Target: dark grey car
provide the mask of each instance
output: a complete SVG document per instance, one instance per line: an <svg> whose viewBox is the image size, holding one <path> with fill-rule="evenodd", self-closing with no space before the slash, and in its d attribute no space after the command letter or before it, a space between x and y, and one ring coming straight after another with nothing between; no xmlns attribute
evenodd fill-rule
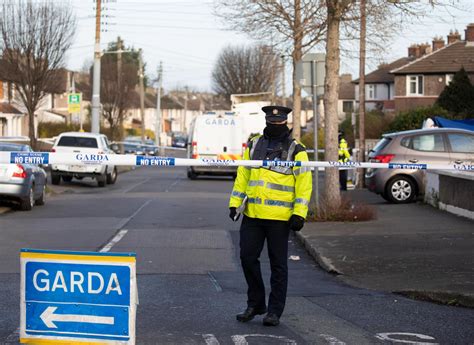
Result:
<svg viewBox="0 0 474 345"><path fill-rule="evenodd" d="M0 164L0 200L12 200L18 202L21 210L31 210L34 205L44 205L45 201L45 194L47 175L44 169L38 165L28 164ZM27 145L4 143L0 143L0 151L12 151L32 152L32 149Z"/></svg>
<svg viewBox="0 0 474 345"><path fill-rule="evenodd" d="M386 134L369 154L369 162L387 163L446 164L474 164L474 131L448 128L432 128ZM366 185L368 189L380 195L388 201L395 203L406 203L414 201L417 196L424 194L424 171L416 169L367 169L365 177Z"/></svg>

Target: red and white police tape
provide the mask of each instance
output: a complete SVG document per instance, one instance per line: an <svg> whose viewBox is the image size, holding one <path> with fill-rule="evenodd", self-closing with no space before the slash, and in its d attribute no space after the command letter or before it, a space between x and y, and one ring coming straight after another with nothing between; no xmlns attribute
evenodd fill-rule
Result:
<svg viewBox="0 0 474 345"><path fill-rule="evenodd" d="M134 166L217 166L278 167L288 168L297 167L340 168L350 169L357 168L411 169L424 170L445 170L474 171L474 164L469 163L465 164L424 164L402 163L346 162L346 163L330 161L306 161L252 160L228 160L201 158L193 159L136 155L102 154L70 153L26 152L0 152L0 164L44 164L83 165L111 165Z"/></svg>

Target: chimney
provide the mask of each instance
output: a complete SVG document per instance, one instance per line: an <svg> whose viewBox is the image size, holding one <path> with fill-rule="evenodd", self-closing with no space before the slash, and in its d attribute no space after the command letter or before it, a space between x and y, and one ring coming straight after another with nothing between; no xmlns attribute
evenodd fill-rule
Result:
<svg viewBox="0 0 474 345"><path fill-rule="evenodd" d="M450 31L449 35L447 37L447 43L448 45L461 40L461 36L457 30L453 33L453 31Z"/></svg>
<svg viewBox="0 0 474 345"><path fill-rule="evenodd" d="M444 39L443 39L440 37L435 37L432 42L432 50L433 52L438 50L443 47L444 47L445 44Z"/></svg>
<svg viewBox="0 0 474 345"><path fill-rule="evenodd" d="M470 23L465 30L465 37L466 43L470 45L474 45L474 23Z"/></svg>
<svg viewBox="0 0 474 345"><path fill-rule="evenodd" d="M425 55L431 53L431 45L428 43L423 43L419 45L420 49L420 57Z"/></svg>
<svg viewBox="0 0 474 345"><path fill-rule="evenodd" d="M419 49L418 45L414 44L408 48L408 57L410 57L417 58L419 54Z"/></svg>

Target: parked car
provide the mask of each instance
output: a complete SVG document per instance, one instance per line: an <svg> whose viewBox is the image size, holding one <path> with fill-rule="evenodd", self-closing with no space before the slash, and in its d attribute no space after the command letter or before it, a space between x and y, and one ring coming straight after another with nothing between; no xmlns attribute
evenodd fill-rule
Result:
<svg viewBox="0 0 474 345"><path fill-rule="evenodd" d="M19 203L20 210L31 210L34 205L45 205L45 199L47 179L47 175L45 171L41 166L32 164L0 164L0 200L11 200ZM33 152L30 146L17 144L4 143L0 143L0 151L10 151Z"/></svg>
<svg viewBox="0 0 474 345"><path fill-rule="evenodd" d="M183 133L173 133L172 136L172 147L185 148L186 148L187 142L187 135Z"/></svg>
<svg viewBox="0 0 474 345"><path fill-rule="evenodd" d="M116 153L109 148L107 137L101 134L78 132L66 132L59 135L52 148L52 152L78 154L85 156L90 155L109 155ZM107 184L114 184L117 179L117 169L114 165L96 164L90 164L73 165L55 164L51 164L51 174L52 184L56 185L60 184L61 177L65 182L69 182L74 178L81 179L88 177L95 179L99 187L103 187Z"/></svg>
<svg viewBox="0 0 474 345"><path fill-rule="evenodd" d="M386 163L432 164L474 164L474 131L449 128L432 128L385 134L369 154L369 162ZM408 203L414 201L416 197L424 194L424 185L423 181L424 171L417 169L367 169L365 179L367 188L373 192L379 194L388 201L394 203Z"/></svg>

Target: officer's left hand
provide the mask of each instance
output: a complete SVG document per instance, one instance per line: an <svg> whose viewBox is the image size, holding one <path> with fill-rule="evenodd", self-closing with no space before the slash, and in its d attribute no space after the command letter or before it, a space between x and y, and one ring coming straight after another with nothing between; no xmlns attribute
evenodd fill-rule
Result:
<svg viewBox="0 0 474 345"><path fill-rule="evenodd" d="M303 217L296 215L292 215L289 220L288 222L289 226L290 229L294 231L299 231L303 228L305 220Z"/></svg>

